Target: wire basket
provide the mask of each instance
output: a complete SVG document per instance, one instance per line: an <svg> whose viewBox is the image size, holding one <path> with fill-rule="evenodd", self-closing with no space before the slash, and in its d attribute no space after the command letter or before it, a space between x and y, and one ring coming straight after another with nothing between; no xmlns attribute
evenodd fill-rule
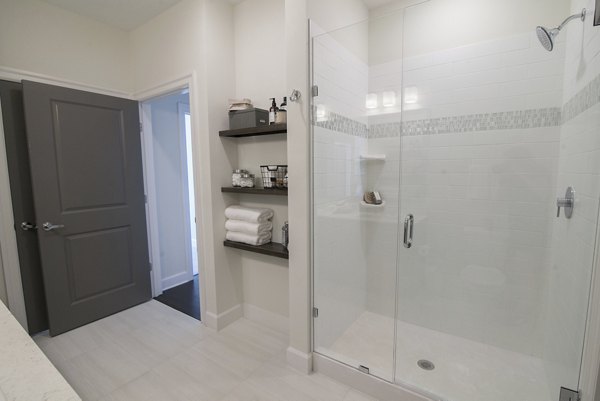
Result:
<svg viewBox="0 0 600 401"><path fill-rule="evenodd" d="M264 188L287 188L287 183L285 179L287 172L287 165L260 165L261 172L263 185Z"/></svg>

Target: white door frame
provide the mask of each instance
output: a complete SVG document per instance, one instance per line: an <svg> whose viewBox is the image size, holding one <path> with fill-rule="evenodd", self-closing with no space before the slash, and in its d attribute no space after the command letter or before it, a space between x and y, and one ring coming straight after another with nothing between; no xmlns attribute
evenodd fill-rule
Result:
<svg viewBox="0 0 600 401"><path fill-rule="evenodd" d="M174 285L178 285L182 278L188 281L193 279L193 271L191 235L189 197L187 183L187 151L184 112L190 112L189 104L177 103L177 114L178 128L177 133L179 137L179 149L181 156L180 170L182 175L183 190L180 194L183 202L184 239L186 252L185 258L186 264L184 272L173 277L178 282L163 277L160 256L160 237L158 233L159 222L158 217L158 202L156 180L156 168L154 160L154 147L152 119L152 108L151 101L164 96L174 94L183 89L190 90L185 87L176 89L139 102L140 116L142 127L141 134L142 138L144 177L146 202L147 224L150 259L152 267L152 289L154 297L159 296L166 289Z"/></svg>
<svg viewBox="0 0 600 401"><path fill-rule="evenodd" d="M198 253L202 254L205 247L202 232L202 214L198 213L200 200L199 185L200 177L199 172L201 164L199 159L200 151L200 142L196 134L199 130L198 121L195 115L195 79L193 73L183 77L144 91L135 95L134 98L140 102L140 118L143 126L142 141L144 160L144 178L146 187L147 205L147 218L150 253L153 267L152 276L153 297L162 294L161 284L162 278L159 254L158 221L158 214L156 204L156 189L153 169L149 167L153 165L153 153L151 125L151 107L143 102L184 89L189 89L189 107L191 119L192 133L192 160L194 179L194 186L196 217L196 233ZM201 316L202 321L203 305L206 305L205 274L203 260L197 253L200 292ZM189 268L192 273L191 235L185 235L189 243ZM189 206L186 211L189 216Z"/></svg>
<svg viewBox="0 0 600 401"><path fill-rule="evenodd" d="M187 266L186 270L189 280L193 279L194 274L193 263L193 254L191 238L192 229L195 229L195 222L193 225L190 210L189 192L195 189L189 187L188 167L187 150L187 135L185 121L185 115L189 114L191 119L191 113L189 103L178 102L178 117L180 142L182 181L184 182L183 188L184 218L185 223L184 228L185 233L186 257ZM195 178L192 170L192 178L195 183ZM192 169L193 171L193 159L192 162ZM196 195L194 192L194 200Z"/></svg>
<svg viewBox="0 0 600 401"><path fill-rule="evenodd" d="M152 293L153 297L159 296L162 292L162 271L160 261L160 253L158 227L157 193L154 174L154 159L153 142L152 123L151 106L143 102L139 102L141 126L140 134L142 146L143 174L146 204L146 220L148 239L149 256L152 269L151 277Z"/></svg>

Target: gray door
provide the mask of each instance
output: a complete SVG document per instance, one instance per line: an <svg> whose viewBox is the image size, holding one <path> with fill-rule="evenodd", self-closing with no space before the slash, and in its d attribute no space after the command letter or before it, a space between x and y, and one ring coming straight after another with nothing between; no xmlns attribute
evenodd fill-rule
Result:
<svg viewBox="0 0 600 401"><path fill-rule="evenodd" d="M135 101L25 81L23 85L26 123L33 189L43 274L47 300L50 335L56 335L151 299L150 277L145 215L138 105Z"/></svg>
<svg viewBox="0 0 600 401"><path fill-rule="evenodd" d="M48 329L46 302L42 277L37 235L35 229L35 212L32 193L28 152L23 105L23 92L21 83L11 82L0 80L0 98L7 156L9 176L20 268L29 333L33 334Z"/></svg>

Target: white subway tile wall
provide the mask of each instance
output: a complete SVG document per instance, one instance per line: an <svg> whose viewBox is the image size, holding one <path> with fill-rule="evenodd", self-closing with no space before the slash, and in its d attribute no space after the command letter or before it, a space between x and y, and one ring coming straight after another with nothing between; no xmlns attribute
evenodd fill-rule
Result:
<svg viewBox="0 0 600 401"><path fill-rule="evenodd" d="M563 196L568 185L576 189L576 204L573 217L569 220L563 218L554 220L551 240L552 252L548 267L547 306L543 355L550 384L555 396L558 387L578 388L579 371L584 334L598 216L598 201L600 197L600 136L598 130L600 126L599 82L600 60L600 29L593 27L592 11L596 7L593 0L575 0L571 2L573 14L586 6L589 15L584 24L571 24L566 33L566 61L565 65L563 125L561 131L558 175L557 196Z"/></svg>

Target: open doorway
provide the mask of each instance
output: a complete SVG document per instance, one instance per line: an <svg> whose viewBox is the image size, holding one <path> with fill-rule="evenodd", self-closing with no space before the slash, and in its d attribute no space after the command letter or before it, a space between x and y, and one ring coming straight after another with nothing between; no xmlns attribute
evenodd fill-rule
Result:
<svg viewBox="0 0 600 401"><path fill-rule="evenodd" d="M200 320L200 303L198 273L198 248L196 234L196 224L194 182L192 148L192 130L188 90L184 89L147 100L141 104L143 122L145 167L147 194L149 239L153 272L153 294L156 300Z"/></svg>

